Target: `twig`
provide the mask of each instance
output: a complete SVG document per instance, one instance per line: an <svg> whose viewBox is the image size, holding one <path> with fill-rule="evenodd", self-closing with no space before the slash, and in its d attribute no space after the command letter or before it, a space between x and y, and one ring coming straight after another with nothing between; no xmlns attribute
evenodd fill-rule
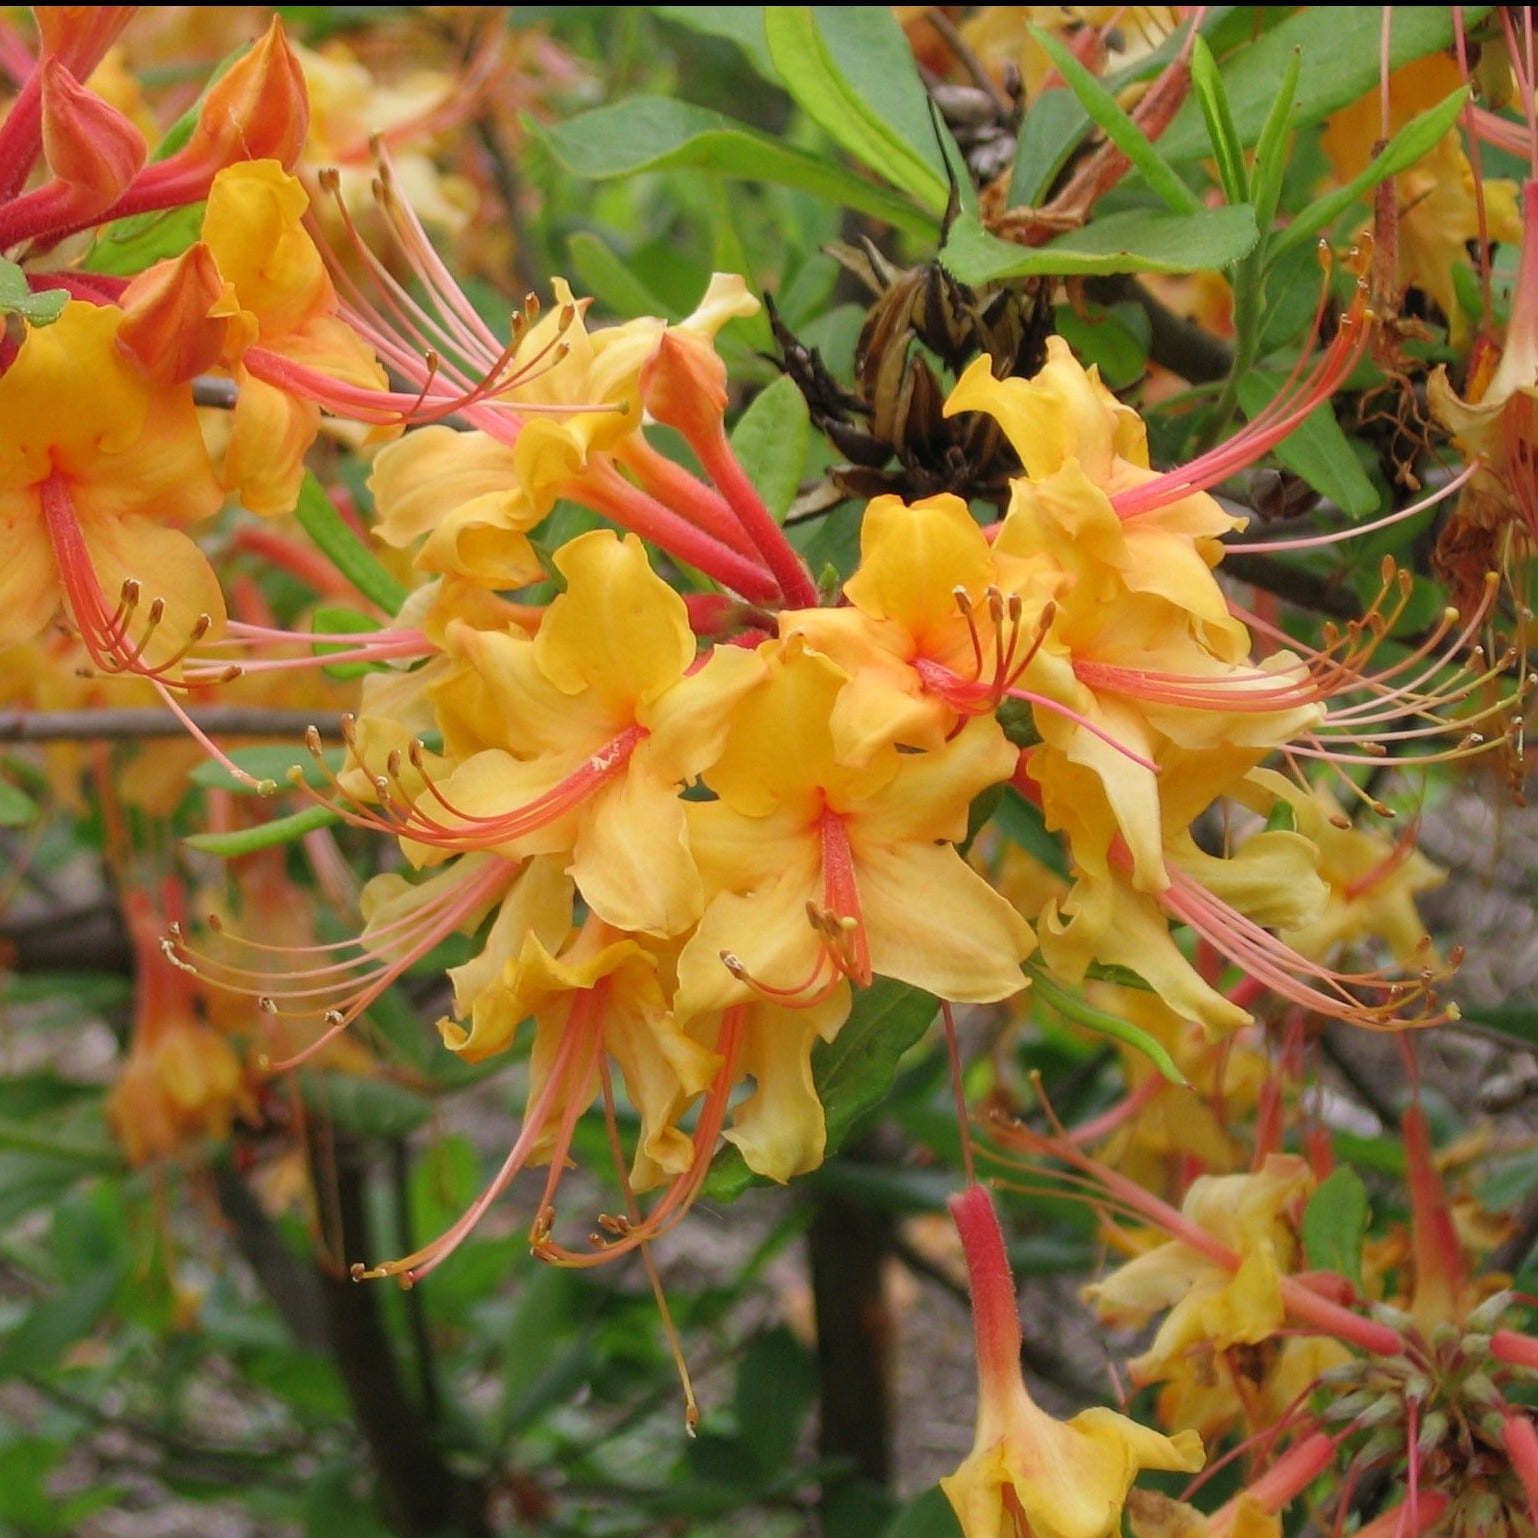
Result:
<svg viewBox="0 0 1538 1538"><path fill-rule="evenodd" d="M185 726L171 713L150 706L118 709L51 711L0 711L0 743L29 743L75 741L107 741L178 737L185 734ZM341 741L340 717L326 718L302 711L240 706L211 706L186 712L195 725L211 737L290 738L301 742L312 725L325 740Z"/></svg>

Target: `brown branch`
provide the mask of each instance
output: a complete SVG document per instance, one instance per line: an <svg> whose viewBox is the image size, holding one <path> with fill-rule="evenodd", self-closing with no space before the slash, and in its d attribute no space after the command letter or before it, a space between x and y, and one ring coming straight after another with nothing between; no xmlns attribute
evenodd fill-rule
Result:
<svg viewBox="0 0 1538 1538"><path fill-rule="evenodd" d="M73 741L106 741L169 738L185 735L184 724L170 712L151 707L95 710L37 711L0 711L0 743L39 743ZM301 711L239 706L211 706L186 712L193 723L210 737L289 738L301 742L312 725L325 740L341 741L340 717L325 718Z"/></svg>
<svg viewBox="0 0 1538 1538"><path fill-rule="evenodd" d="M343 1268L321 1262L318 1268L326 1332L359 1429L371 1449L386 1517L400 1538L438 1538L451 1533L468 1538L492 1538L485 1512L485 1491L478 1481L456 1473L446 1462L421 1409L407 1392L381 1309L380 1284L353 1281L344 1266L347 1259L368 1256L372 1251L365 1198L367 1168L363 1148L356 1139L338 1135L328 1148L335 1167L313 1175L329 1184L340 1229L338 1238Z"/></svg>

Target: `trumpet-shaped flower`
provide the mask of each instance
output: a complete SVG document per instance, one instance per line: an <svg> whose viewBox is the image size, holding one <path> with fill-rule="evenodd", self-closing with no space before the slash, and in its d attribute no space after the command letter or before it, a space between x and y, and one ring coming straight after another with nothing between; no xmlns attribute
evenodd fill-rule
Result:
<svg viewBox="0 0 1538 1538"><path fill-rule="evenodd" d="M884 748L860 769L840 763L829 722L847 675L796 637L760 648L769 679L735 707L723 752L704 777L718 799L687 807L691 839L712 897L697 930L680 958L680 1011L688 1016L756 996L811 1004L846 979L865 986L876 973L907 981L944 997L980 1002L1008 997L1025 985L1019 964L1034 946L1029 927L951 847L965 836L971 799L1007 777L1017 755L993 721L974 720L937 751L911 755Z"/></svg>
<svg viewBox="0 0 1538 1538"><path fill-rule="evenodd" d="M1051 589L1033 580L1043 568L1052 576L1052 563L1020 561L995 552L962 499L945 493L910 505L891 495L870 501L861 520L861 563L844 587L845 606L786 611L778 617L781 637L800 635L849 674L829 721L840 759L863 767L881 747L895 744L928 750L940 749L959 721L973 714L993 714L1029 656L1021 645L1038 623Z"/></svg>
<svg viewBox="0 0 1538 1538"><path fill-rule="evenodd" d="M1122 1510L1134 1481L1143 1468L1197 1472L1204 1462L1200 1438L1188 1429L1167 1437L1107 1408L1093 1407L1061 1423L1035 1405L1020 1371L1021 1334L1015 1292L1001 1231L987 1190L974 1184L950 1204L962 1240L971 1288L979 1374L977 1430L973 1450L954 1474L940 1481L967 1538L1110 1538L1121 1531Z"/></svg>
<svg viewBox="0 0 1538 1538"><path fill-rule="evenodd" d="M450 626L449 644L468 664L438 690L437 709L452 716L469 752L442 778L415 783L399 763L385 779L384 811L368 820L401 835L413 856L423 862L470 850L492 850L510 858L569 854L569 869L588 905L619 930L678 935L700 916L705 895L691 852L680 788L710 766L718 755L734 705L763 676L764 666L751 652L724 647L696 669L696 647L682 599L652 572L640 540L599 530L564 545L553 558L568 586L546 611L536 635ZM419 776L425 774L420 753L413 758Z"/></svg>
<svg viewBox="0 0 1538 1538"><path fill-rule="evenodd" d="M1130 1261L1086 1291L1102 1318L1118 1326L1141 1324L1168 1309L1151 1345L1129 1364L1137 1382L1160 1380L1189 1351L1200 1345L1220 1349L1268 1340L1281 1328L1286 1315L1279 1279L1294 1268L1300 1255L1296 1225L1301 1206L1315 1182L1306 1161L1292 1156L1271 1155L1260 1170L1247 1174L1199 1177L1188 1192L1181 1211L1190 1222L1240 1258L1235 1270L1177 1238L1167 1241Z"/></svg>

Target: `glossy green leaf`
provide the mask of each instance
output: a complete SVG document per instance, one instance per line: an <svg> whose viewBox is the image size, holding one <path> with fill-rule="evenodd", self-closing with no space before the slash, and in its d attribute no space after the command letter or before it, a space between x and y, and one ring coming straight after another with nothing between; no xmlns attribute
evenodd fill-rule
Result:
<svg viewBox="0 0 1538 1538"><path fill-rule="evenodd" d="M940 1005L931 995L903 983L879 976L870 987L856 993L850 1016L832 1042L818 1042L811 1058L815 1087L825 1113L827 1157L832 1157L859 1118L884 1099L895 1080L899 1058L924 1035ZM736 1147L718 1153L704 1190L712 1200L731 1201L759 1179L746 1165Z"/></svg>
<svg viewBox="0 0 1538 1538"><path fill-rule="evenodd" d="M329 807L313 805L287 816L274 819L258 826L225 833L192 834L183 841L191 848L224 858L231 858L295 841L310 831L329 826L340 821L340 814Z"/></svg>
<svg viewBox="0 0 1538 1538"><path fill-rule="evenodd" d="M838 144L887 181L939 215L950 194L938 133L944 134L948 150L954 148L943 125L937 130L928 105L928 96L917 73L911 47L891 11L880 7L807 7L773 6L764 8L765 36L777 72L787 92Z"/></svg>
<svg viewBox="0 0 1538 1538"><path fill-rule="evenodd" d="M1365 472L1327 400L1316 407L1273 451L1278 461L1356 519L1364 518L1378 509L1379 493ZM1256 371L1238 380L1239 400L1247 416L1253 419L1273 400L1286 382L1284 376Z"/></svg>
<svg viewBox="0 0 1538 1538"><path fill-rule="evenodd" d="M783 376L759 393L735 426L731 436L732 448L765 504L782 522L797 494L806 464L811 438L810 413L801 391L790 378Z"/></svg>
<svg viewBox="0 0 1538 1538"><path fill-rule="evenodd" d="M1269 231L1278 206L1287 165L1289 144L1293 130L1294 110L1301 68L1301 51L1295 47L1287 57L1282 80L1256 142L1254 158L1250 173L1251 196L1259 228Z"/></svg>
<svg viewBox="0 0 1538 1538"><path fill-rule="evenodd" d="M1122 108L1108 89L1058 38L1038 27L1031 27L1032 36L1048 54L1087 113L1143 177L1148 186L1174 214L1191 215L1205 208L1199 195L1181 179L1164 154Z"/></svg>
<svg viewBox="0 0 1538 1538"><path fill-rule="evenodd" d="M1178 273L1225 267L1249 254L1260 238L1251 208L1240 204L1184 215L1134 209L1111 215L1040 247L1028 248L1010 244L989 233L977 220L964 214L955 223L945 250L945 266L961 281L974 285L1016 276L1036 275L1085 276L1132 272Z"/></svg>
<svg viewBox="0 0 1538 1538"><path fill-rule="evenodd" d="M1334 1272L1345 1277L1358 1287L1362 1286L1362 1250L1368 1227L1369 1209L1367 1191L1360 1177L1347 1165L1336 1168L1316 1189L1305 1208L1302 1220L1302 1236L1310 1268Z"/></svg>
<svg viewBox="0 0 1538 1538"><path fill-rule="evenodd" d="M1245 145L1255 145L1276 98L1276 83L1287 75L1294 49L1302 60L1292 126L1303 128L1350 104L1379 85L1382 7L1319 6L1301 8L1255 39L1245 38L1219 64L1238 139ZM1391 68L1452 46L1455 21L1453 7L1394 7L1388 47ZM1199 101L1187 100L1159 142L1163 155L1172 162L1205 157L1211 149ZM1462 14L1465 26L1471 27L1493 8L1465 7Z"/></svg>
<svg viewBox="0 0 1538 1538"><path fill-rule="evenodd" d="M1361 172L1342 187L1318 199L1299 212L1267 248L1274 257L1322 233L1378 183L1409 168L1430 151L1453 126L1462 111L1468 94L1460 89L1433 108L1417 116L1389 141L1384 150Z"/></svg>
<svg viewBox="0 0 1538 1538"><path fill-rule="evenodd" d="M164 211L131 216L111 222L99 234L82 262L85 271L129 278L161 260L180 255L201 237L204 204L199 202Z"/></svg>
<svg viewBox="0 0 1538 1538"><path fill-rule="evenodd" d="M1036 207L1046 201L1053 182L1090 126L1091 118L1073 93L1065 90L1043 92L1027 107L1018 137L1009 198L1010 208Z"/></svg>
<svg viewBox="0 0 1538 1538"><path fill-rule="evenodd" d="M354 530L344 519L313 473L306 471L294 515L309 537L361 594L389 615L397 613L407 597L407 589L381 564Z"/></svg>
<svg viewBox="0 0 1538 1538"><path fill-rule="evenodd" d="M600 305L619 315L628 317L651 316L670 318L667 307L625 261L597 236L588 231L578 231L568 239L567 246L573 272L582 291L592 295Z"/></svg>
<svg viewBox="0 0 1538 1538"><path fill-rule="evenodd" d="M567 171L589 180L607 180L653 170L688 168L800 188L832 203L866 213L915 234L933 237L938 233L938 217L904 197L827 160L750 129L708 109L668 98L640 96L582 113L550 129L526 119L529 132Z"/></svg>
<svg viewBox="0 0 1538 1538"><path fill-rule="evenodd" d="M736 45L763 79L779 84L779 79L767 46L762 8L754 6L686 6L674 5L649 8L659 17L705 35L724 39Z"/></svg>

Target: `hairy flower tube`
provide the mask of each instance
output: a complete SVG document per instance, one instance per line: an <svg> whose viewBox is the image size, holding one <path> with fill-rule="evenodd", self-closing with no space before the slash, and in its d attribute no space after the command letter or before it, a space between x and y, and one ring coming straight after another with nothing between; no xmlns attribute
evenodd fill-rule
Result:
<svg viewBox="0 0 1538 1538"><path fill-rule="evenodd" d="M955 1473L940 1482L967 1538L1109 1538L1120 1531L1123 1506L1140 1469L1198 1471L1204 1460L1200 1438L1188 1430L1169 1438L1110 1410L1095 1406L1061 1423L1035 1405L1020 1373L1021 1335L1014 1284L993 1202L986 1189L973 1184L949 1203L963 1245L971 1291L979 1377L977 1428L973 1450Z"/></svg>

